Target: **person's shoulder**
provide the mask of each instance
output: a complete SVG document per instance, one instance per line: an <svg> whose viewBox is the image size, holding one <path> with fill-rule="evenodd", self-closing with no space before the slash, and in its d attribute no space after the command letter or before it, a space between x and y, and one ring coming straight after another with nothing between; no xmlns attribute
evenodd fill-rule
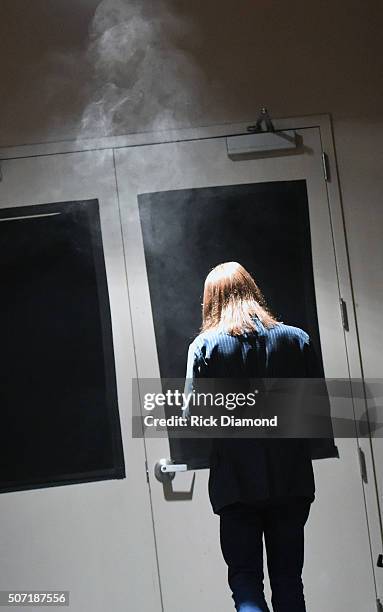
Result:
<svg viewBox="0 0 383 612"><path fill-rule="evenodd" d="M301 348L305 345L310 343L310 336L306 331L299 327L287 324L283 322L277 322L279 323L269 329L270 332L284 338L289 342L294 343L298 343L301 347Z"/></svg>
<svg viewBox="0 0 383 612"><path fill-rule="evenodd" d="M227 339L236 339L232 336L231 336L223 331L214 329L210 329L199 333L192 341L189 346L189 350L196 352L200 351L200 352L204 353L208 347L211 351L211 349L216 346L222 343L227 342Z"/></svg>

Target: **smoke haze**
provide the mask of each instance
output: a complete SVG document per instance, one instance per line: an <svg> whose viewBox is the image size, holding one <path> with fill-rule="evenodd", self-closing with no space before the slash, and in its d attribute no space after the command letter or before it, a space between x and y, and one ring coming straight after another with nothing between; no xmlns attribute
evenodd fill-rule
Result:
<svg viewBox="0 0 383 612"><path fill-rule="evenodd" d="M126 122L126 116L134 117L137 125L146 130L174 127L178 122L186 123L198 117L198 93L205 78L181 44L186 39L197 41L196 32L192 32L192 25L170 13L164 1L146 2L135 0L102 0L95 12L89 31L89 43L86 53L86 58L91 70L92 77L86 92L87 103L81 119L80 129L81 135L92 136L95 132L105 135L120 132Z"/></svg>

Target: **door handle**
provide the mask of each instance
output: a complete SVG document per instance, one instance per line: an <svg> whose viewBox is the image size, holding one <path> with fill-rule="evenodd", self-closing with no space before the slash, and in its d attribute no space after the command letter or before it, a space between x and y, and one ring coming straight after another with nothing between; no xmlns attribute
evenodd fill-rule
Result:
<svg viewBox="0 0 383 612"><path fill-rule="evenodd" d="M156 462L154 469L154 473L157 480L163 483L169 482L174 479L176 472L182 472L188 469L186 464L177 464L173 463L171 459L163 458Z"/></svg>
<svg viewBox="0 0 383 612"><path fill-rule="evenodd" d="M171 459L163 458L156 462L154 469L155 478L162 483L165 501L184 501L191 500L193 496L195 481L195 473L194 471L189 491L173 491L173 480L177 472L184 472L188 470L188 466L185 464L174 464Z"/></svg>

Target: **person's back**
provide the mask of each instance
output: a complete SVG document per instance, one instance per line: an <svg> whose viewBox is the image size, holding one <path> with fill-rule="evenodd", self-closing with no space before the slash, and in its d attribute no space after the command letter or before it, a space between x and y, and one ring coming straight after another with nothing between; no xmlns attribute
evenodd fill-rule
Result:
<svg viewBox="0 0 383 612"><path fill-rule="evenodd" d="M209 493L214 512L218 512L225 505L239 501L243 502L265 504L290 498L304 497L312 501L314 497L314 479L308 442L304 439L249 437L230 437L230 428L226 437L214 438L210 462ZM300 328L279 323L267 329L258 317L254 316L256 331L235 336L221 330L213 330L201 333L192 343L189 350L193 357L194 378L224 379L283 378L298 378L307 376L309 372L310 339L307 333Z"/></svg>

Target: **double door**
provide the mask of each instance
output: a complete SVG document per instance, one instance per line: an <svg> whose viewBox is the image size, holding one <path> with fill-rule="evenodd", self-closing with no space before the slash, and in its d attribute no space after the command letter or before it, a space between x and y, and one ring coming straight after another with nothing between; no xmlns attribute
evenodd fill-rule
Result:
<svg viewBox="0 0 383 612"><path fill-rule="evenodd" d="M92 609L101 611L110 597L115 611L127 609L172 612L202 610L233 610L226 579L226 568L219 549L219 521L211 510L207 492L206 448L195 440L132 436L132 379L143 385L146 379L181 378L185 375L187 346L199 329L203 280L210 268L223 261L240 261L255 277L278 320L305 328L313 339L326 377L347 379L349 375L344 329L339 302L339 284L319 127L296 130L298 147L278 155L237 154L243 143L235 137L206 138L4 161L0 187L1 207L19 206L98 199L111 316L118 399L126 473L126 479L4 494L0 500L5 517L14 515L16 543L8 554L22 558L21 574L31 584L41 583L47 575L58 581L48 560L32 563L38 553L22 539L17 528L25 517L18 509L21 500L33 509L28 518L30 528L44 539L52 536L42 516L56 512L65 528L52 540L63 555L59 581L72 591L73 610ZM308 608L314 612L326 609L342 612L352 609L369 612L375 608L376 594L357 442L354 438L336 438L339 457L314 461L317 493L306 528L305 589ZM170 482L158 482L153 469L161 458L189 466ZM3 563L2 581L14 582L12 564ZM349 419L353 418L352 406L345 406Z"/></svg>

